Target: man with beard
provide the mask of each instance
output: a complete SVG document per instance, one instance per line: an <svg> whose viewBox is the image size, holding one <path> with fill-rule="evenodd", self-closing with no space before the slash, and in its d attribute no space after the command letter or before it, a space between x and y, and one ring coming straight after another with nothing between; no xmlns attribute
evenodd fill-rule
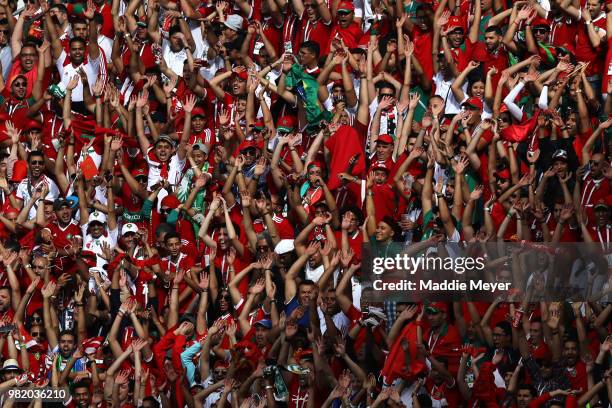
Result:
<svg viewBox="0 0 612 408"><path fill-rule="evenodd" d="M300 24L294 44L301 44L307 41L313 41L319 44L328 44L331 37L331 24L332 20L330 11L325 1L305 0L303 3L303 9L300 18ZM320 50L322 55L327 55L329 52L329 47L327 46ZM303 17L305 12L306 18Z"/></svg>
<svg viewBox="0 0 612 408"><path fill-rule="evenodd" d="M592 156L587 166L583 166L577 173L578 177L577 180L580 185L580 207L585 209L587 217L592 221L594 214L594 205L601 200L606 200L610 193L610 182L605 176L603 171L606 160L604 154L600 153L592 154Z"/></svg>
<svg viewBox="0 0 612 408"><path fill-rule="evenodd" d="M87 359L82 357L82 353L76 351L76 337L71 330L64 330L60 332L58 338L55 326L51 326L51 322L47 323L47 319L45 317L45 329L49 342L49 346L52 350L52 353L57 353L57 369L62 372L67 366L72 365L68 379L74 378L78 372L86 370L86 363ZM43 290L43 296L45 301L49 303L50 291ZM47 364L49 370L52 363L48 355ZM50 307L47 303L45 307ZM77 361L72 362L73 358Z"/></svg>
<svg viewBox="0 0 612 408"><path fill-rule="evenodd" d="M47 224L41 232L41 237L43 241L50 243L52 242L57 251L56 262L60 270L68 271L73 263L69 258L76 255L73 248L73 240L78 237L81 237L81 229L72 217L72 202L64 198L57 198L52 205L56 216L54 220Z"/></svg>
<svg viewBox="0 0 612 408"><path fill-rule="evenodd" d="M89 381L85 380L80 381L75 383L70 387L71 395L69 402L64 404L65 407L72 408L88 408L92 406L92 396L90 390L90 386Z"/></svg>
<svg viewBox="0 0 612 408"><path fill-rule="evenodd" d="M332 40L333 42L338 36L348 48L356 48L360 43L363 33L358 22L355 19L355 7L352 1L341 1L338 5L336 13L336 21L332 29L326 49L330 51Z"/></svg>
<svg viewBox="0 0 612 408"><path fill-rule="evenodd" d="M503 37L501 27L497 26L488 26L485 31L485 37L484 41L485 47L485 52L481 61L484 63L483 72L486 73L493 67L497 69L497 73L491 77L494 89L496 89L499 79L503 70L509 67L509 58L508 53L502 41Z"/></svg>
<svg viewBox="0 0 612 408"><path fill-rule="evenodd" d="M43 200L54 202L59 195L59 190L55 182L48 177L43 173L44 167L44 154L40 151L31 151L28 157L29 176L20 182L18 186L15 194L18 199L19 208L23 208L24 204L27 204L33 198L35 191L42 191L43 184L48 185L48 192ZM29 220L36 218L36 213L39 203L35 203L30 210L28 217Z"/></svg>

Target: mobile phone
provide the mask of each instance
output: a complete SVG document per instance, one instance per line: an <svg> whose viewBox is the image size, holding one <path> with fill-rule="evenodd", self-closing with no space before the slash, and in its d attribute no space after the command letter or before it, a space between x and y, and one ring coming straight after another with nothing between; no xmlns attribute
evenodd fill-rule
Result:
<svg viewBox="0 0 612 408"><path fill-rule="evenodd" d="M16 329L16 325L12 324L10 324L8 325L0 326L0 333L8 333Z"/></svg>

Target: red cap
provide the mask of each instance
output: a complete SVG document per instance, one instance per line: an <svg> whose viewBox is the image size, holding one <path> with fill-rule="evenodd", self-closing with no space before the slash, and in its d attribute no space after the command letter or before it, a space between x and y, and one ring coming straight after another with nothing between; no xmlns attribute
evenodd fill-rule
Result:
<svg viewBox="0 0 612 408"><path fill-rule="evenodd" d="M341 11L342 10L351 12L355 10L354 4L352 2L348 1L341 1L338 6L337 11Z"/></svg>
<svg viewBox="0 0 612 408"><path fill-rule="evenodd" d="M465 33L465 28L464 19L460 16L451 16L449 19L446 27L450 30L458 28L462 29Z"/></svg>
<svg viewBox="0 0 612 408"><path fill-rule="evenodd" d="M20 210L16 208L12 207L8 207L4 212L5 216L7 214L15 213L19 214L20 212Z"/></svg>
<svg viewBox="0 0 612 408"><path fill-rule="evenodd" d="M179 199L176 196L172 195L167 195L167 196L163 198L161 202L161 206L166 207L172 209L176 209L181 203Z"/></svg>
<svg viewBox="0 0 612 408"><path fill-rule="evenodd" d="M387 172L387 174L390 170L387 166L384 161L378 161L374 163L373 163L370 169L371 171L382 170Z"/></svg>
<svg viewBox="0 0 612 408"><path fill-rule="evenodd" d="M29 120L25 125L23 128L25 130L35 129L42 130L42 128L43 128L41 123L35 120Z"/></svg>
<svg viewBox="0 0 612 408"><path fill-rule="evenodd" d="M258 147L256 141L252 140L244 140L239 146L239 152L241 152L249 148L256 148Z"/></svg>
<svg viewBox="0 0 612 408"><path fill-rule="evenodd" d="M433 311L435 310L441 312L448 313L448 304L445 302L434 302L430 304L426 309L429 309Z"/></svg>
<svg viewBox="0 0 612 408"><path fill-rule="evenodd" d="M198 116L206 116L206 114L203 108L199 107L195 107L191 112L192 118Z"/></svg>
<svg viewBox="0 0 612 408"><path fill-rule="evenodd" d="M386 134L381 134L383 135L379 135L376 141L377 143L394 144L394 140L393 139L390 135Z"/></svg>
<svg viewBox="0 0 612 408"><path fill-rule="evenodd" d="M263 120L258 120L252 125L256 128L261 129L265 128L265 124Z"/></svg>
<svg viewBox="0 0 612 408"><path fill-rule="evenodd" d="M594 205L594 209L602 208L607 209L611 204L612 206L612 196L608 194L607 198L601 198L596 201Z"/></svg>
<svg viewBox="0 0 612 408"><path fill-rule="evenodd" d="M502 170L494 172L494 176L497 178L502 179L510 179L511 177L511 175L509 169L506 168L502 169Z"/></svg>
<svg viewBox="0 0 612 408"><path fill-rule="evenodd" d="M239 72L234 72L232 73L232 77L238 76L241 80L246 81L247 81L248 77L248 72L246 71L241 71Z"/></svg>
<svg viewBox="0 0 612 408"><path fill-rule="evenodd" d="M506 104L504 103L502 103L500 107L500 113L503 113L508 111L509 110Z"/></svg>
<svg viewBox="0 0 612 408"><path fill-rule="evenodd" d="M277 125L277 130L280 132L289 132L293 131L296 126L297 121L295 117L291 116L283 116L278 120Z"/></svg>
<svg viewBox="0 0 612 408"><path fill-rule="evenodd" d="M11 179L12 182L20 182L27 177L28 166L26 161L24 160L19 160L17 161L16 161L13 167L13 171Z"/></svg>
<svg viewBox="0 0 612 408"><path fill-rule="evenodd" d="M133 177L146 176L148 177L147 171L143 168L141 167L139 167L134 169L130 172Z"/></svg>
<svg viewBox="0 0 612 408"><path fill-rule="evenodd" d="M543 26L547 28L550 32L551 23L547 20L539 16L533 20L532 25L534 27L539 26Z"/></svg>
<svg viewBox="0 0 612 408"><path fill-rule="evenodd" d="M479 110L483 110L484 105L482 99L474 96L469 98L464 102L463 101L462 105L468 105L472 107L478 108Z"/></svg>

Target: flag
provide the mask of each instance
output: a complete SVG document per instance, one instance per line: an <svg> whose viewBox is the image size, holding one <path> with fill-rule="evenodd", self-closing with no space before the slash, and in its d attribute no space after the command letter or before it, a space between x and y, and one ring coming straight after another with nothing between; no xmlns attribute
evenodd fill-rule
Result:
<svg viewBox="0 0 612 408"><path fill-rule="evenodd" d="M528 137L532 136L537 128L539 113L540 115L540 110L537 110L533 116L520 124L511 125L501 131L501 135L502 139L511 142L521 142L525 141Z"/></svg>
<svg viewBox="0 0 612 408"><path fill-rule="evenodd" d="M385 383L390 384L398 378L410 381L416 379L421 372L426 372L427 368L423 358L418 358L417 341L417 324L411 321L402 331L393 344L382 369L381 374ZM409 367L406 367L406 353L403 349L401 344L404 337L408 343L409 362L410 361Z"/></svg>
<svg viewBox="0 0 612 408"><path fill-rule="evenodd" d="M94 161L91 157L90 155L87 155L80 165L84 178L88 181L92 179L97 176L99 175L98 170Z"/></svg>
<svg viewBox="0 0 612 408"><path fill-rule="evenodd" d="M330 153L331 160L328 173L331 175L327 184L329 189L333 190L341 186L341 182L337 175L347 171L349 160L356 155L360 155L352 170L352 175L362 177L366 169L365 156L365 150L362 144L362 139L357 133L355 129L347 125L342 125L337 130L325 143L325 145Z"/></svg>
<svg viewBox="0 0 612 408"><path fill-rule="evenodd" d="M322 120L330 120L332 114L324 109L318 98L318 93L319 85L315 78L304 71L302 66L298 64L294 64L291 69L286 75L286 86L295 89L300 100L302 100L304 109L306 114L306 119L309 125L316 125Z"/></svg>

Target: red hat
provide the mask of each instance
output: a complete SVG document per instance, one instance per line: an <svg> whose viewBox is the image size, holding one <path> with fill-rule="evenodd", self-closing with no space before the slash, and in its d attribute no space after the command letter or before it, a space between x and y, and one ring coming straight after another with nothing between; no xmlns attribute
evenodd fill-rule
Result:
<svg viewBox="0 0 612 408"><path fill-rule="evenodd" d="M426 307L426 312L433 313L441 312L448 313L448 304L444 302L434 302L432 303Z"/></svg>
<svg viewBox="0 0 612 408"><path fill-rule="evenodd" d="M228 361L224 360L217 360L214 365L214 368L228 368L230 364Z"/></svg>
<svg viewBox="0 0 612 408"><path fill-rule="evenodd" d="M5 215L13 213L15 213L19 214L20 212L20 210L16 208L12 207L9 206L4 212Z"/></svg>
<svg viewBox="0 0 612 408"><path fill-rule="evenodd" d="M509 110L507 105L504 103L502 103L500 107L500 111L498 112L502 113L507 112Z"/></svg>
<svg viewBox="0 0 612 408"><path fill-rule="evenodd" d="M541 26L546 27L550 32L551 24L547 19L546 19L539 16L533 20L532 25L534 27Z"/></svg>
<svg viewBox="0 0 612 408"><path fill-rule="evenodd" d="M472 107L477 108L482 111L484 107L482 99L474 96L469 98L464 102L462 104L463 106L467 105Z"/></svg>
<svg viewBox="0 0 612 408"><path fill-rule="evenodd" d="M288 133L293 131L296 125L296 121L295 117L291 116L283 116L278 120L277 127L277 131L279 132L283 132Z"/></svg>
<svg viewBox="0 0 612 408"><path fill-rule="evenodd" d="M511 175L509 169L506 168L502 169L502 170L494 172L494 176L497 178L502 179L510 179L511 177Z"/></svg>
<svg viewBox="0 0 612 408"><path fill-rule="evenodd" d="M384 161L378 161L374 163L373 163L370 169L371 171L382 170L387 172L388 174L390 170L387 166Z"/></svg>
<svg viewBox="0 0 612 408"><path fill-rule="evenodd" d="M257 142L253 140L244 140L239 146L238 150L241 152L247 149L252 148L258 148Z"/></svg>
<svg viewBox="0 0 612 408"><path fill-rule="evenodd" d="M386 134L381 134L383 135L379 135L376 141L378 143L390 144L394 144L394 140L393 139L390 135Z"/></svg>
<svg viewBox="0 0 612 408"><path fill-rule="evenodd" d="M460 16L451 16L448 21L447 26L446 24L447 29L452 30L459 28L463 30L465 33L465 26L464 19Z"/></svg>
<svg viewBox="0 0 612 408"><path fill-rule="evenodd" d="M606 199L602 198L598 199L595 203L594 206L594 210L596 210L599 208L608 209L609 207L612 203L612 196L608 195Z"/></svg>
<svg viewBox="0 0 612 408"><path fill-rule="evenodd" d="M131 171L131 175L136 178L137 177L143 176L147 176L148 177L147 171L143 168L141 167L137 167L139 168L136 168Z"/></svg>
<svg viewBox="0 0 612 408"><path fill-rule="evenodd" d="M181 203L179 199L176 196L172 195L167 195L167 196L163 198L160 205L171 209L176 209Z"/></svg>
<svg viewBox="0 0 612 408"><path fill-rule="evenodd" d="M233 72L232 74L232 77L237 77L244 81L247 81L248 77L248 72L246 71L241 71L237 72Z"/></svg>
<svg viewBox="0 0 612 408"><path fill-rule="evenodd" d="M12 177L11 176L11 181L16 182L20 182L27 177L28 166L26 161L24 160L19 160L14 163Z"/></svg>
<svg viewBox="0 0 612 408"><path fill-rule="evenodd" d="M205 117L206 115L206 114L203 108L199 107L195 107L192 111L191 113L192 117L200 116Z"/></svg>
<svg viewBox="0 0 612 408"><path fill-rule="evenodd" d="M43 128L41 123L35 120L29 120L25 125L23 128L25 130L35 129L42 130L42 128Z"/></svg>
<svg viewBox="0 0 612 408"><path fill-rule="evenodd" d="M348 1L341 1L338 6L337 11L344 11L353 12L355 9L354 5L352 2Z"/></svg>
<svg viewBox="0 0 612 408"><path fill-rule="evenodd" d="M260 130L265 128L265 124L263 120L256 120L258 121L254 122L253 127Z"/></svg>

